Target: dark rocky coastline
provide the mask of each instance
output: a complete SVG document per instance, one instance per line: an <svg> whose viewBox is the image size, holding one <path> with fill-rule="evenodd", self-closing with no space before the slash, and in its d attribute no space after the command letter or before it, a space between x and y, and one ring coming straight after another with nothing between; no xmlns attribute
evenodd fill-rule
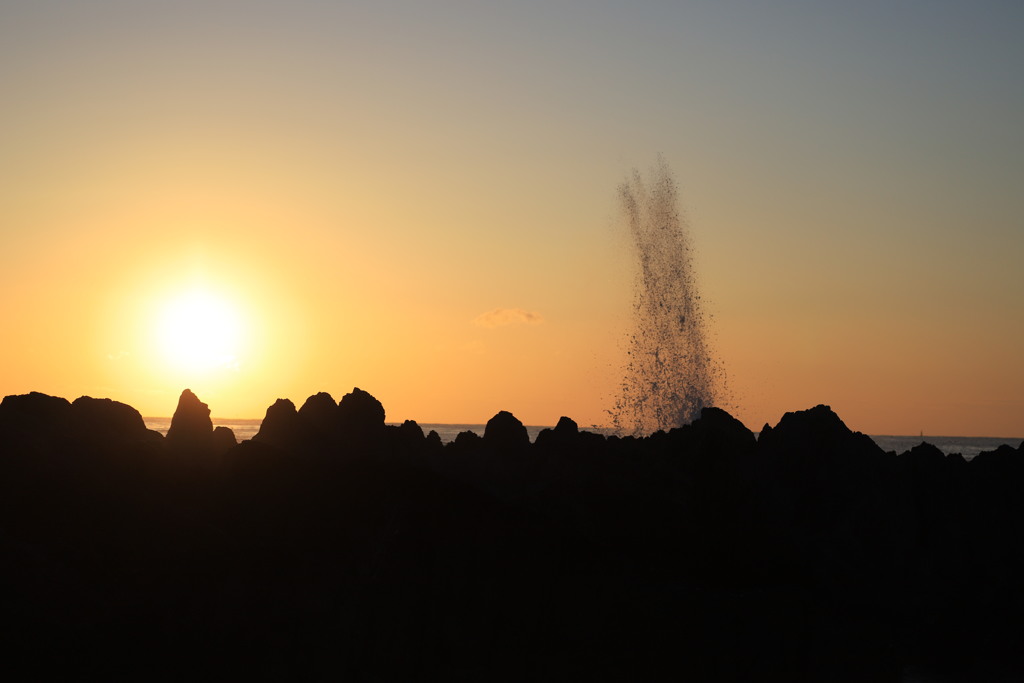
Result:
<svg viewBox="0 0 1024 683"><path fill-rule="evenodd" d="M616 438L583 431L568 417L530 442L522 423L506 411L494 416L481 436L467 431L448 445L413 422L389 427L381 403L358 388L337 402L328 394L313 395L299 408L284 398L269 408L257 437L239 444L228 429L212 427L209 408L188 390L183 393L166 438L146 428L137 410L109 399L7 396L0 405L0 529L3 615L9 660L47 679L70 670L80 679L218 677L232 679L365 680L518 680L867 681L932 680L1020 680L1019 646L1024 629L1024 444L981 454L968 462L924 443L903 454L882 451L870 438L850 430L826 405L788 414L757 437L724 411L707 407L692 425L642 438Z"/></svg>

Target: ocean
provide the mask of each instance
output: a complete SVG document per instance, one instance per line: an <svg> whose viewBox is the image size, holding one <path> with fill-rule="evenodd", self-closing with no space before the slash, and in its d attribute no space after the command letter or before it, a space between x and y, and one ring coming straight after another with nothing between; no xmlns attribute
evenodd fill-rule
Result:
<svg viewBox="0 0 1024 683"><path fill-rule="evenodd" d="M472 431L481 436L484 432L485 424L454 424L418 423L426 435L432 430L436 431L444 443L454 441L458 434L464 431ZM259 430L262 420L257 418L249 419L237 419L213 418L213 426L224 426L230 428L239 442L252 438ZM148 429L157 431L165 435L170 425L171 417L145 417L144 421ZM540 431L549 427L541 426L526 426L531 441L535 440ZM610 434L610 430L593 429L602 432ZM396 426L401 423L388 423Z"/></svg>
<svg viewBox="0 0 1024 683"><path fill-rule="evenodd" d="M999 445L1007 444L1015 448L1019 446L1024 439L1001 437L972 437L919 435L911 436L889 435L871 435L872 439L884 450L902 453L923 442L934 445L947 455L957 453L969 460L981 452L995 450ZM424 423L420 425L425 434L432 430L436 431L444 443L453 441L460 432L471 431L482 436L485 428L484 424L450 424ZM259 431L262 420L258 418L238 419L214 418L213 425L229 427L239 441L250 439ZM172 419L168 417L144 417L147 428L166 434ZM548 427L526 425L531 441L535 440L540 431ZM609 434L612 430L601 428L584 428L590 431Z"/></svg>

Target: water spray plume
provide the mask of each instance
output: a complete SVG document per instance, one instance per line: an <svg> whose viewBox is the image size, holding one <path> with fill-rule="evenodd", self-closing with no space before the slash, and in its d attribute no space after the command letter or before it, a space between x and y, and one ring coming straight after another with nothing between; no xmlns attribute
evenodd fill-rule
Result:
<svg viewBox="0 0 1024 683"><path fill-rule="evenodd" d="M687 424L698 417L703 407L713 405L721 398L723 373L712 354L706 332L707 317L703 309L693 265L693 250L686 222L679 209L677 185L665 161L660 159L647 184L636 169L618 189L624 221L631 237L637 268L634 285L633 328L627 340L628 349L620 392L609 414L614 428L620 434L642 435Z"/></svg>

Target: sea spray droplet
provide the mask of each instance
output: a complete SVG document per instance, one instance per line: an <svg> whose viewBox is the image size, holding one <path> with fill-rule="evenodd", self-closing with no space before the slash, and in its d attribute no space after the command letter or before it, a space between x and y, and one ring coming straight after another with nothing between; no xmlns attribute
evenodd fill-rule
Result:
<svg viewBox="0 0 1024 683"><path fill-rule="evenodd" d="M723 372L712 356L706 334L706 321L693 268L693 254L687 226L679 211L677 186L666 163L660 159L648 186L637 170L618 188L625 224L631 236L638 266L634 284L634 329L628 338L628 347L620 393L609 413L613 426L618 433L640 435L687 424L698 417L703 407L713 405L720 398Z"/></svg>

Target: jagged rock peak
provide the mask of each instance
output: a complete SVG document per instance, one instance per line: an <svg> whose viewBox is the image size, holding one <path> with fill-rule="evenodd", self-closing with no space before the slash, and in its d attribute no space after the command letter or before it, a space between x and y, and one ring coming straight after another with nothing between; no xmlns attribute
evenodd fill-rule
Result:
<svg viewBox="0 0 1024 683"><path fill-rule="evenodd" d="M701 409L700 416L697 421L703 424L705 427L740 432L752 435L752 432L739 420L733 416L727 411L721 408L709 406Z"/></svg>
<svg viewBox="0 0 1024 683"><path fill-rule="evenodd" d="M339 420L344 431L348 432L352 431L361 432L368 430L383 430L385 422L385 411L381 402L367 392L356 387L349 393L344 396L339 403Z"/></svg>
<svg viewBox="0 0 1024 683"><path fill-rule="evenodd" d="M405 420L400 427L402 433L418 441L422 441L425 437L422 429L416 421L412 420Z"/></svg>
<svg viewBox="0 0 1024 683"><path fill-rule="evenodd" d="M762 431L762 438L769 436L773 439L783 440L796 439L806 443L809 439L815 442L841 440L853 433L833 410L827 405L820 404L810 409L785 413L778 423L773 429Z"/></svg>
<svg viewBox="0 0 1024 683"><path fill-rule="evenodd" d="M555 432L560 433L566 433L575 434L579 431L577 423L569 417L563 416L559 418L559 419L554 429Z"/></svg>
<svg viewBox="0 0 1024 683"><path fill-rule="evenodd" d="M497 446L514 448L529 446L529 436L524 424L507 411L500 411L486 423L483 437L485 442Z"/></svg>
<svg viewBox="0 0 1024 683"><path fill-rule="evenodd" d="M171 419L171 425L167 432L167 441L174 446L194 447L208 444L213 434L213 422L210 418L210 407L189 389L184 389L178 399L178 407Z"/></svg>
<svg viewBox="0 0 1024 683"><path fill-rule="evenodd" d="M299 419L294 403L286 398L278 398L267 410L258 432L253 438L254 440L268 443L275 446L284 448L293 445L300 432L298 425Z"/></svg>
<svg viewBox="0 0 1024 683"><path fill-rule="evenodd" d="M338 410L338 404L328 392L321 392L309 396L298 411L300 416L311 424L320 427L331 425L337 420Z"/></svg>
<svg viewBox="0 0 1024 683"><path fill-rule="evenodd" d="M786 413L775 427L770 431L762 431L757 446L792 455L800 453L807 454L817 453L838 457L872 457L884 455L884 451L868 436L850 429L828 405L819 405L807 410Z"/></svg>
<svg viewBox="0 0 1024 683"><path fill-rule="evenodd" d="M679 429L701 442L703 448L741 452L753 448L757 441L753 433L739 420L723 409L715 407L702 407L699 419Z"/></svg>
<svg viewBox="0 0 1024 683"><path fill-rule="evenodd" d="M268 407L264 420L271 417L278 417L285 414L296 414L296 409L294 404L290 399L284 398L277 398L275 403Z"/></svg>

